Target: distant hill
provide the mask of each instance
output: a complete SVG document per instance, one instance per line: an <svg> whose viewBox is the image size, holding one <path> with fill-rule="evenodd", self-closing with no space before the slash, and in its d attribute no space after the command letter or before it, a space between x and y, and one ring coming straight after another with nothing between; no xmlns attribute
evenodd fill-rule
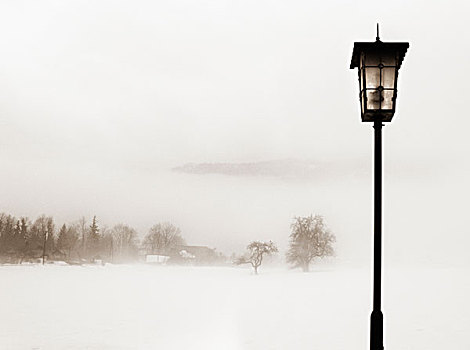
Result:
<svg viewBox="0 0 470 350"><path fill-rule="evenodd" d="M318 179L342 176L353 176L357 174L367 175L370 171L361 163L348 164L344 163L331 163L308 161L293 159L286 159L282 160L277 160L256 162L238 163L189 163L173 168L172 171L191 174L218 174L232 176L257 176L286 178L305 179Z"/></svg>

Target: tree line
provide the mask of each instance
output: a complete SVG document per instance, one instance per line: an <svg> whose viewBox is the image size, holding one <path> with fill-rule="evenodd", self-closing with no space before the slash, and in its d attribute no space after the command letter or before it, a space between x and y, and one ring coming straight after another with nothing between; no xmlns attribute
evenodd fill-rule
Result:
<svg viewBox="0 0 470 350"><path fill-rule="evenodd" d="M140 242L136 230L126 224L117 224L110 228L99 226L95 215L89 223L83 216L75 222L57 227L51 216L41 215L33 221L25 217L17 218L8 214L0 213L0 262L19 263L30 261L62 260L71 263L93 262L97 261L119 263L137 261L140 255L152 254L150 255L170 256L175 262L182 263L191 258L191 254L184 250L186 243L181 234L180 229L170 223L159 223L151 227L147 235ZM311 264L315 259L334 255L333 243L336 239L334 234L330 231L321 215L312 215L305 217L295 217L291 225L289 248L286 254L286 260L293 268L299 267L304 271L308 271ZM251 241L247 247L245 253L232 259L235 265L250 264L256 275L265 257L278 253L278 248L274 242ZM213 259L224 260L220 254L209 257Z"/></svg>
<svg viewBox="0 0 470 350"><path fill-rule="evenodd" d="M137 231L126 224L117 224L110 228L106 227L99 227L96 216L89 222L83 217L73 223L57 226L51 216L42 215L34 220L24 217L17 218L8 214L0 213L0 262L19 263L26 261L64 260L72 263L93 262L98 260L112 262L129 262L138 260L139 250L144 254L155 254L166 255L175 250L177 246L185 244L179 229L170 223L160 223L153 226L143 240L139 241Z"/></svg>

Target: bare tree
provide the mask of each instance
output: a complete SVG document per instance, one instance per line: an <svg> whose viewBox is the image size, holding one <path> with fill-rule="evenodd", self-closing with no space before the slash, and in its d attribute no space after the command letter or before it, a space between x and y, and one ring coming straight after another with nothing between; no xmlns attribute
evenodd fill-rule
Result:
<svg viewBox="0 0 470 350"><path fill-rule="evenodd" d="M16 240L16 247L17 255L19 259L20 265L26 257L28 253L30 240L29 227L31 223L27 217L21 217L18 221L16 227L15 233L16 237L15 242Z"/></svg>
<svg viewBox="0 0 470 350"><path fill-rule="evenodd" d="M86 255L86 251L87 231L88 231L87 224L85 217L81 216L77 224L81 248L80 251L80 258L83 259Z"/></svg>
<svg viewBox="0 0 470 350"><path fill-rule="evenodd" d="M100 233L101 237L100 242L100 248L101 256L107 260L113 262L113 242L112 229L110 229L106 226L102 226L100 229Z"/></svg>
<svg viewBox="0 0 470 350"><path fill-rule="evenodd" d="M14 216L1 213L0 216L0 255L9 255L15 251L15 237L16 227L15 225L16 219Z"/></svg>
<svg viewBox="0 0 470 350"><path fill-rule="evenodd" d="M308 272L310 264L315 258L320 257L330 256L334 254L334 250L332 244L337 240L327 227L322 216L318 215L313 216L311 215L307 217L295 217L291 226L292 232L290 235L290 247L286 255L287 262L293 265L293 267L301 267L303 271Z"/></svg>
<svg viewBox="0 0 470 350"><path fill-rule="evenodd" d="M111 248L112 260L116 259L118 261L128 261L134 259L137 255L138 250L137 245L137 232L132 228L126 225L122 224L118 224L113 227L110 232L111 238Z"/></svg>
<svg viewBox="0 0 470 350"><path fill-rule="evenodd" d="M254 269L255 274L258 274L258 269L261 265L263 260L264 255L270 255L278 252L278 248L276 246L272 241L266 242L256 241L252 241L247 247L248 252L244 255L235 259L234 263L237 265L246 264L251 264Z"/></svg>
<svg viewBox="0 0 470 350"><path fill-rule="evenodd" d="M44 214L35 220L31 227L29 241L30 239L29 250L29 254L33 257L37 257L41 256L44 264L45 256L52 252L54 244L54 225L52 217L46 217Z"/></svg>
<svg viewBox="0 0 470 350"><path fill-rule="evenodd" d="M148 234L144 237L143 245L145 249L148 254L153 254L168 255L179 245L183 245L185 243L181 235L180 229L170 223L165 222L157 224L151 227Z"/></svg>
<svg viewBox="0 0 470 350"><path fill-rule="evenodd" d="M53 254L54 253L55 245L55 227L52 216L51 218L50 216L47 221L47 230L45 238L45 248L43 254L43 265L44 263L44 256L46 252L46 251L50 253L49 254ZM48 255L48 259L50 256Z"/></svg>

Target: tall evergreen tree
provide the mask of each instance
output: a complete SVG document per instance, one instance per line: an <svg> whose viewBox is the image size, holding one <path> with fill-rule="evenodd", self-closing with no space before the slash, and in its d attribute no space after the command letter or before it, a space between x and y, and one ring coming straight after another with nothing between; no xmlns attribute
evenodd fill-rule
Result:
<svg viewBox="0 0 470 350"><path fill-rule="evenodd" d="M79 255L77 251L79 238L76 226L74 224L68 227L64 223L59 231L56 245L59 252L63 254L67 260L70 260L75 251L75 255Z"/></svg>
<svg viewBox="0 0 470 350"><path fill-rule="evenodd" d="M96 259L99 255L100 251L100 236L99 229L97 223L96 216L94 216L92 222L92 223L89 228L89 232L87 240L87 249L88 257L92 259Z"/></svg>

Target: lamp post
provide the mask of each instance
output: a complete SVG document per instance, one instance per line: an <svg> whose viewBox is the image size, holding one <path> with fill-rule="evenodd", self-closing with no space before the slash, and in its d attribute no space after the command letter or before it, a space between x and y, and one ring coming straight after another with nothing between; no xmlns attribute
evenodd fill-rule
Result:
<svg viewBox="0 0 470 350"><path fill-rule="evenodd" d="M350 67L351 69L358 68L360 94L361 116L363 122L372 122L374 129L374 207L373 292L373 308L371 316L370 341L370 350L383 350L383 315L381 309L381 260L382 238L382 135L382 123L391 121L395 112L397 93L397 83L398 73L409 45L407 42L393 42L385 43L380 40L377 26L377 36L375 42L355 42Z"/></svg>

